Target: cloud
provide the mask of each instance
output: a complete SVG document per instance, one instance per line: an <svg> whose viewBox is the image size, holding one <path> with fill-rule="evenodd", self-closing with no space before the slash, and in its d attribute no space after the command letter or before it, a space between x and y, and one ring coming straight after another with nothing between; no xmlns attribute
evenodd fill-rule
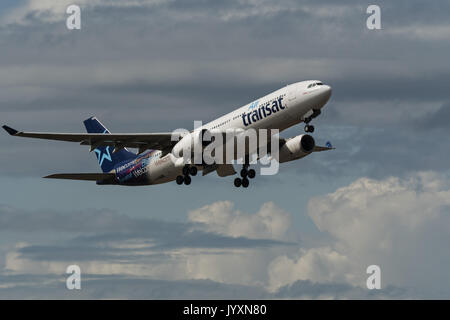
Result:
<svg viewBox="0 0 450 320"><path fill-rule="evenodd" d="M448 295L443 288L448 286L445 265L450 264L450 255L442 245L450 240L450 188L448 177L442 176L434 172L421 172L402 179L391 177L381 180L362 178L329 194L311 199L308 204L308 213L319 230L328 234L332 237L328 245L301 250L296 257L279 257L271 263L269 272L271 287L276 288L296 280L312 280L320 283L335 282L338 278L354 286L364 287L367 277L365 273L367 266L375 264L380 266L382 274L382 283L407 288L418 288L431 296Z"/></svg>
<svg viewBox="0 0 450 320"><path fill-rule="evenodd" d="M450 81L450 71L447 65L448 42L433 38L413 39L395 31L406 27L418 31L436 26L443 31L449 23L442 14L449 5L443 1L424 7L420 1L381 2L383 31L368 31L365 27L365 6L347 0L338 6L332 1L229 1L128 1L79 1L82 8L83 29L74 33L65 29L64 10L69 1L28 1L9 13L10 24L0 26L0 45L2 49L1 73L8 76L0 77L0 116L7 124L34 131L84 131L81 121L95 114L116 131L130 132L166 131L181 127L190 128L194 119L210 120L291 82L307 79L320 79L333 86L333 96L320 118L314 120L322 127L336 126L342 131L384 128L393 129L388 134L413 136L416 123L426 124L427 116L450 101L447 88ZM0 173L5 176L42 176L51 168L59 172L68 169L60 154L66 154L74 159L72 170L77 171L96 167L73 145L42 141L10 143L12 137L0 135L0 145L5 146ZM373 157L373 150L365 147L372 144L375 136L363 135L366 140L355 137L343 148L360 148L362 160ZM413 159L413 148L400 150L401 139L382 138L387 150L403 153L398 162L394 153L392 169L407 156ZM433 131L423 143L432 145L429 158L442 159L442 151L433 147L440 135ZM431 168L418 166L429 162L422 153L411 167L403 165L403 171L426 170ZM36 165L28 166L21 163L32 154ZM368 163L360 165L360 175L371 174L362 168ZM429 17L435 17L436 23L428 26ZM19 164L12 168L8 164L14 161ZM38 152L42 148L49 148L47 153ZM413 145L411 137L404 145ZM385 167L374 163L378 171ZM317 173L325 172L323 165Z"/></svg>
<svg viewBox="0 0 450 320"><path fill-rule="evenodd" d="M7 24L29 24L38 21L49 23L64 20L69 15L66 15L66 10L69 6L74 4L72 0L61 0L57 2L46 0L26 0L23 4L9 11L3 18L3 22ZM122 8L133 7L140 7L145 6L149 7L160 4L170 2L165 0L134 0L125 2L116 0L79 0L75 3L83 9L91 9L99 6L106 7L118 7Z"/></svg>
<svg viewBox="0 0 450 320"><path fill-rule="evenodd" d="M450 27L447 23L442 25L420 25L399 27L387 30L388 33L393 35L400 36L408 37L414 39L418 39L431 42L436 41L445 41L450 39Z"/></svg>
<svg viewBox="0 0 450 320"><path fill-rule="evenodd" d="M254 300L273 299L337 299L342 298L367 299L401 297L408 297L409 293L400 288L390 287L382 292L372 292L340 283L326 284L320 284L307 281L299 281L289 286L284 287L274 293L269 293L260 287L235 284L226 284L208 280L181 280L173 281L124 276L82 274L81 290L67 290L65 286L65 275L61 274L57 279L44 275L37 276L33 275L0 276L0 282L7 283L14 281L14 285L5 285L0 288L0 299L7 299L62 299L194 299L234 299L250 299Z"/></svg>
<svg viewBox="0 0 450 320"><path fill-rule="evenodd" d="M135 218L109 210L91 210L62 213L47 211L30 212L6 206L0 206L0 220L4 233L22 241L8 244L3 250L4 271L10 274L57 274L63 272L69 264L78 264L84 273L100 275L108 274L171 280L194 279L209 279L224 283L237 283L251 285L261 284L265 276L265 269L257 266L264 265L277 254L274 248L279 246L292 247L294 243L285 241L284 232L288 229L289 214L279 209L276 213L270 210L278 208L272 203L263 204L260 211L254 215L266 220L261 223L251 214L231 212L232 203L218 202L197 210L196 218L199 219L201 213L213 208L216 214L207 224L193 219L185 223L168 222L153 219ZM242 214L242 222L248 225L238 233L222 232L218 227L221 220L229 214Z"/></svg>
<svg viewBox="0 0 450 320"><path fill-rule="evenodd" d="M1 224L0 229L6 232L40 232L55 231L68 234L76 237L76 241L88 244L112 241L130 241L142 239L153 240L152 245L153 249L163 249L183 247L211 248L257 246L268 246L286 243L267 237L273 234L279 235L281 231L277 229L279 221L274 221L272 225L268 225L269 230L258 239L249 237L243 234L218 234L217 230L207 228L194 219L189 223L170 222L152 219L133 218L115 211L106 209L98 210L93 209L89 210L63 213L41 210L32 212L0 204L0 218ZM262 214L269 214L267 209L275 206L271 202L262 206ZM281 218L289 219L288 214L280 211ZM211 205L211 207L219 207L223 204L219 202Z"/></svg>
<svg viewBox="0 0 450 320"><path fill-rule="evenodd" d="M301 6L295 1L283 1L279 3L268 0L257 0L247 1L233 0L222 3L210 2L205 7L205 1L199 0L184 1L164 0L134 0L125 2L118 0L80 0L76 3L84 10L94 10L99 7L127 9L132 8L151 8L158 7L163 8L178 9L176 17L180 20L189 20L193 19L204 18L214 10L218 18L225 21L229 21L244 20L261 17L269 17L289 12L295 12L302 13L321 18L326 18L341 17L347 15L352 11L352 7L348 4L342 4L337 6L332 3L321 5L308 0ZM5 23L14 24L24 24L33 19L38 19L43 22L49 23L65 19L65 12L67 7L73 3L69 0L64 0L60 1L56 4L50 1L28 0L22 5L12 10L4 17Z"/></svg>
<svg viewBox="0 0 450 320"><path fill-rule="evenodd" d="M421 131L426 131L443 130L445 131L449 129L448 123L450 122L450 102L441 105L437 109L430 112L424 116L419 119L416 119L414 126L417 129Z"/></svg>
<svg viewBox="0 0 450 320"><path fill-rule="evenodd" d="M278 207L272 202L268 202L262 205L260 209L257 213L251 215L245 214L238 210L233 210L233 203L229 201L220 201L203 207L193 211L189 212L189 220L196 223L200 223L205 230L234 237L246 237L256 239L261 238L276 239L281 240L286 239L286 233L291 224L290 214Z"/></svg>
<svg viewBox="0 0 450 320"><path fill-rule="evenodd" d="M312 198L308 204L308 214L322 235L319 240L298 243L286 242L290 234L299 240L300 236L291 226L291 215L270 202L266 203L255 213L246 213L234 208L234 204L228 201L219 201L188 212L188 223L176 223L145 219L138 219L107 211L72 214L29 214L10 207L2 208L0 218L6 231L27 234L29 238L3 248L4 262L3 275L36 277L63 274L68 264L78 264L89 277L87 285L100 288L111 286L124 289L120 292L127 296L128 285L139 279L161 282L169 290L192 280L207 280L225 287L225 295L244 285L244 292L260 297L295 298L353 298L446 297L450 294L447 289L446 266L450 266L450 257L444 245L450 240L449 218L450 202L450 186L448 177L432 172L419 172L406 178L391 177L377 180L363 177L329 194ZM366 289L367 267L373 264L380 265L382 290L377 293ZM21 286L39 285L39 281L28 284L11 280L7 286L12 292ZM173 293L159 294L142 290L142 297L174 297ZM56 243L50 238L41 236L57 229L61 235ZM117 283L109 284L94 278L108 276L119 279ZM97 297L112 297L104 292ZM17 224L14 219L29 223ZM203 283L193 282L194 287ZM34 231L28 225L36 225Z"/></svg>
<svg viewBox="0 0 450 320"><path fill-rule="evenodd" d="M381 290L372 290L372 291L359 287L350 285L346 283L338 282L319 283L306 280L299 280L287 286L282 287L272 294L276 299L283 299L287 298L294 299L362 299L411 299L411 297L417 297L417 293L407 289L390 286Z"/></svg>
<svg viewBox="0 0 450 320"><path fill-rule="evenodd" d="M447 107L438 105L434 106L429 106L427 114L420 116L411 116L409 121L408 111L405 110L405 123L401 126L383 119L377 123L383 123L383 127L377 127L374 120L364 119L365 123L357 126L359 114L352 120L353 115L349 115L347 121L352 121L355 126L341 126L331 125L330 116L335 121L345 114L336 115L336 111L326 114L323 119L316 120L316 127L320 128L321 133L317 140L317 144L324 144L327 140L331 142L336 149L330 152L312 155L301 160L301 165L296 162L288 163L282 167L280 171L285 172L293 171L314 181L328 181L332 179L336 181L345 177L350 181L362 176L379 179L383 179L390 176L405 177L418 171L426 171L447 172L450 168L450 163L447 159L448 149L443 147L447 129L445 123ZM374 114L373 118L378 118Z"/></svg>
<svg viewBox="0 0 450 320"><path fill-rule="evenodd" d="M344 276L350 265L348 257L328 247L318 247L320 248L302 249L301 248L298 259L293 259L286 256L280 256L273 260L269 266L269 271L270 285L272 289L279 288L285 285L291 284L298 280L305 280L322 283L327 282L348 283Z"/></svg>
<svg viewBox="0 0 450 320"><path fill-rule="evenodd" d="M105 208L62 213L57 209L28 211L6 206L0 208L0 230L12 238L0 249L9 270L14 273L61 273L68 261L77 260L91 274L110 273L123 278L123 289L131 277L164 279L168 296L176 296L170 289L189 295L176 281L207 279L232 295L235 283L245 283L256 297L264 288L293 297L339 297L363 295L366 264L380 263L384 281L402 286L414 285L434 296L449 296L445 288L439 293L433 292L446 278L436 261L438 255L446 266L448 257L439 245L447 242L445 206L438 195L446 192L446 179L438 176L449 170L448 149L443 147L448 113L450 73L448 58L448 0L424 4L420 1L381 1L383 31L370 31L365 28L365 6L348 0L338 6L332 1L196 1L83 1L78 2L82 7L82 31L71 32L64 27L66 1L27 1L18 8L3 15L0 30L1 61L0 66L0 117L6 123L25 130L78 132L84 130L80 121L96 114L116 132L166 131L179 127L190 127L193 119L212 119L291 82L307 79L320 79L333 86L333 97L320 118L314 120L320 140L331 140L338 149L325 155L314 155L296 163L287 164L287 170L297 173L304 186L317 191L316 181L333 181L336 185L357 177L368 176L330 194L311 201L310 217L325 235L318 245L313 240L306 246L292 226L296 220L274 203L266 203L255 212L243 212L228 202L216 202L192 211L186 223L134 218ZM92 157L75 145L40 141L13 141L5 133L0 135L2 176L42 176L50 171L84 172L98 169ZM89 294L110 297L100 286ZM426 175L440 187L433 191L425 180ZM424 170L434 170L435 174L413 174ZM298 134L299 128L293 128L286 136ZM312 175L311 185L304 182L307 175ZM199 285L197 292L212 292ZM2 184L5 191L10 189L8 180ZM55 200L62 192L53 188ZM284 181L286 188L294 190L289 182ZM141 290L142 295L158 295ZM392 295L404 294L393 289Z"/></svg>

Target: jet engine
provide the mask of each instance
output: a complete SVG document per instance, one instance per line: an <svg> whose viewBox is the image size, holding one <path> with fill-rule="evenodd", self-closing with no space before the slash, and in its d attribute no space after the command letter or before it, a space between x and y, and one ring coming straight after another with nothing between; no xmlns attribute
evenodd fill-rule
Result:
<svg viewBox="0 0 450 320"><path fill-rule="evenodd" d="M307 134L303 134L289 139L281 146L280 145L278 161L281 163L299 159L313 152L315 145L315 141L313 137Z"/></svg>

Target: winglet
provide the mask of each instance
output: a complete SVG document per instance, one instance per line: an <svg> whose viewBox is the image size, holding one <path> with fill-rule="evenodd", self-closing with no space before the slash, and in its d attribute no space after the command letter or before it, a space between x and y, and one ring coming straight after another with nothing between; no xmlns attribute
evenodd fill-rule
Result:
<svg viewBox="0 0 450 320"><path fill-rule="evenodd" d="M18 132L18 131L12 128L5 125L4 125L1 127L11 135L13 136L17 134Z"/></svg>

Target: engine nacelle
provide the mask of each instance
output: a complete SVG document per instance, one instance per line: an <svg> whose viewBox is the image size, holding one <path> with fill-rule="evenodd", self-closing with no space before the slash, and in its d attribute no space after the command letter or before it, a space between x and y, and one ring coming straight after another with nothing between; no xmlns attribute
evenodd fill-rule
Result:
<svg viewBox="0 0 450 320"><path fill-rule="evenodd" d="M203 137L207 129L203 129L201 130L197 130L188 134L181 138L181 139L173 148L171 153L174 157L178 159L182 158L194 160L194 152L200 152L200 156L202 156L203 149L212 142L210 141L203 141ZM185 154L187 152L190 154Z"/></svg>
<svg viewBox="0 0 450 320"><path fill-rule="evenodd" d="M307 134L304 134L288 139L284 145L280 147L278 161L281 163L299 159L311 153L315 146L315 141L313 137Z"/></svg>

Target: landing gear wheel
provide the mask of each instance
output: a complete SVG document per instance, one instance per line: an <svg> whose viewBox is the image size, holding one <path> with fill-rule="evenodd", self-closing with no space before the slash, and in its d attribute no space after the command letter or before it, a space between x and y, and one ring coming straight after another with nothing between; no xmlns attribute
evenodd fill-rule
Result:
<svg viewBox="0 0 450 320"><path fill-rule="evenodd" d="M183 184L184 180L184 177L182 176L177 176L176 179L176 183L179 185Z"/></svg>
<svg viewBox="0 0 450 320"><path fill-rule="evenodd" d="M247 169L243 168L240 172L241 177L243 178L247 177L248 173Z"/></svg>
<svg viewBox="0 0 450 320"><path fill-rule="evenodd" d="M247 178L243 178L245 179L242 179L242 185L245 189L246 188L249 186L249 180Z"/></svg>
<svg viewBox="0 0 450 320"><path fill-rule="evenodd" d="M189 176L185 176L184 179L184 183L185 185L189 185L191 182L191 177Z"/></svg>
<svg viewBox="0 0 450 320"><path fill-rule="evenodd" d="M250 169L249 171L248 169L248 178L253 179L256 175L256 173L254 169Z"/></svg>
<svg viewBox="0 0 450 320"><path fill-rule="evenodd" d="M192 165L189 169L189 174L192 176L196 176L198 171L197 167L193 166Z"/></svg>
<svg viewBox="0 0 450 320"><path fill-rule="evenodd" d="M185 165L182 170L182 172L184 176L188 176L189 174L189 166L187 165Z"/></svg>
<svg viewBox="0 0 450 320"><path fill-rule="evenodd" d="M313 133L315 128L314 127L313 125L306 125L304 129L305 131L305 132L309 133Z"/></svg>
<svg viewBox="0 0 450 320"><path fill-rule="evenodd" d="M236 178L234 181L234 186L236 187L240 187L242 184L242 180L240 178Z"/></svg>

